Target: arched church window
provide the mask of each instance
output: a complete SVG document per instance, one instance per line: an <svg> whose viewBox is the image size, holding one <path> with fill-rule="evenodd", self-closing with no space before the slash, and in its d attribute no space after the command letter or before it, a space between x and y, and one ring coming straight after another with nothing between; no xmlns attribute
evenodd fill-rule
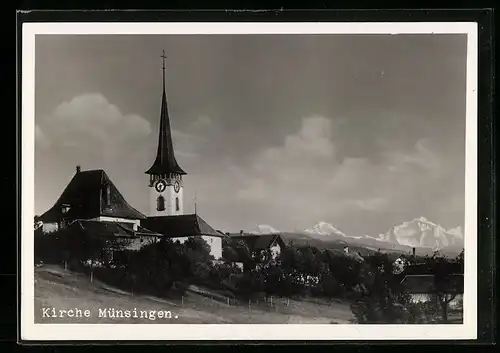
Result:
<svg viewBox="0 0 500 353"><path fill-rule="evenodd" d="M176 211L179 211L180 210L179 199L180 198L176 197Z"/></svg>
<svg viewBox="0 0 500 353"><path fill-rule="evenodd" d="M160 195L157 199L157 210L160 211L164 211L165 209L165 201L164 197Z"/></svg>

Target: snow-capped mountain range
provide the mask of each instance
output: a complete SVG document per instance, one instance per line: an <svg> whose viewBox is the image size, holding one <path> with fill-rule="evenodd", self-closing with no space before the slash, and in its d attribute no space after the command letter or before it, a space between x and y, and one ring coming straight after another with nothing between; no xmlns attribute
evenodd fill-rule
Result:
<svg viewBox="0 0 500 353"><path fill-rule="evenodd" d="M332 240L340 240L344 242L351 242L368 246L396 248L401 247L410 247L434 249L456 248L463 247L464 239L462 229L459 227L448 229L430 221L424 217L420 217L394 226L385 233L374 236L370 235L358 236L347 235L336 227L329 223L323 221L319 222L311 228L301 231L311 238L325 241ZM271 226L267 225L258 225L255 234L260 234L279 233L279 231Z"/></svg>

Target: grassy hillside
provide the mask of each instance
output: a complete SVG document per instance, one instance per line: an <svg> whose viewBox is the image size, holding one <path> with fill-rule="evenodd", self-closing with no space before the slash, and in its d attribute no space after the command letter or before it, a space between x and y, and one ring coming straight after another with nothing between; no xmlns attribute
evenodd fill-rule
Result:
<svg viewBox="0 0 500 353"><path fill-rule="evenodd" d="M348 303L338 302L313 302L305 300L290 300L286 302L275 299L272 307L267 303L254 303L243 305L237 305L224 303L207 296L190 292L181 300L168 300L146 296L134 296L129 293L110 287L97 281L91 283L89 278L84 275L65 271L61 268L56 266L43 266L35 270L35 323L116 323L129 324L133 323L150 324L287 324L327 324L332 323L347 324L352 322L353 316ZM123 310L155 310L170 311L173 318L155 320L127 318L114 319L98 317L98 309L111 308ZM42 317L42 309L51 308L68 310L76 308L92 310L91 317L73 318L54 318Z"/></svg>

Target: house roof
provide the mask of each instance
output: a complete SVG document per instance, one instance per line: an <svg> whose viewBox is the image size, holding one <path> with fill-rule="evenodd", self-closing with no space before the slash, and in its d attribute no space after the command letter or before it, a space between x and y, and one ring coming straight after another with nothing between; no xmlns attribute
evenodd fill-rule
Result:
<svg viewBox="0 0 500 353"><path fill-rule="evenodd" d="M87 220L76 220L69 225L70 229L79 231L96 236L107 236L112 235L118 237L127 237L127 238L139 236L160 236L162 235L145 228L138 226L136 231L133 227L134 224L122 222L101 221Z"/></svg>
<svg viewBox="0 0 500 353"><path fill-rule="evenodd" d="M131 219L144 219L144 215L129 205L105 172L104 170L95 170L81 171L77 171L56 202L50 209L40 216L40 220L44 222L55 222L65 219L89 219L104 216ZM63 205L70 207L67 213L63 214ZM109 186L109 202L106 202L107 194L107 186Z"/></svg>
<svg viewBox="0 0 500 353"><path fill-rule="evenodd" d="M148 174L161 174L174 173L184 175L186 173L179 165L175 158L168 110L165 86L165 74L163 71L163 90L161 107L161 111L158 146L156 159L151 167L145 172Z"/></svg>
<svg viewBox="0 0 500 353"><path fill-rule="evenodd" d="M274 244L278 243L281 247L285 245L280 235L276 234L250 235L246 234L244 235L233 235L225 238L228 241L224 243L223 250L223 255L224 259L234 262L245 262L250 260L249 255L255 252L271 248ZM248 253L245 248L248 248ZM239 245L243 245L243 247Z"/></svg>
<svg viewBox="0 0 500 353"><path fill-rule="evenodd" d="M435 267L434 267L427 263L424 262L420 263L413 263L405 268L405 275L434 275L436 271ZM444 264L439 268L445 273L456 273L458 274L463 273L463 268L459 263L453 262L449 262Z"/></svg>
<svg viewBox="0 0 500 353"><path fill-rule="evenodd" d="M435 276L430 274L424 274L420 275L409 275L405 276L401 282L405 291L411 293L420 294L424 294L431 293L435 291ZM453 274L447 276L440 281L439 286L447 292L450 293L463 293L464 287L464 283L463 274Z"/></svg>
<svg viewBox="0 0 500 353"><path fill-rule="evenodd" d="M162 234L168 237L174 237L207 236L223 237L225 236L213 228L197 214L190 214L188 215L164 216L152 217L148 217L145 219L141 220L141 226Z"/></svg>

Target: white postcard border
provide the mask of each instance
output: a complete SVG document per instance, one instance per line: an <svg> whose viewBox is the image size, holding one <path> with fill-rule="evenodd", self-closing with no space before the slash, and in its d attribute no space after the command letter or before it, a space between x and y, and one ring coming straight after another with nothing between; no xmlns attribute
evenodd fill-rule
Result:
<svg viewBox="0 0 500 353"><path fill-rule="evenodd" d="M331 23L193 23L123 23L24 23L22 43L22 106L21 221L21 327L20 338L25 341L106 340L328 340L416 340L477 339L477 153L478 132L477 121L478 27L476 22ZM35 84L35 34L118 34L122 35L129 34L270 34L406 34L410 33L421 34L468 34L467 57L466 140L465 227L464 231L465 255L464 322L459 325L337 325L293 324L276 325L252 324L248 325L218 324L184 325L172 324L34 324L34 237L33 224L34 210Z"/></svg>

